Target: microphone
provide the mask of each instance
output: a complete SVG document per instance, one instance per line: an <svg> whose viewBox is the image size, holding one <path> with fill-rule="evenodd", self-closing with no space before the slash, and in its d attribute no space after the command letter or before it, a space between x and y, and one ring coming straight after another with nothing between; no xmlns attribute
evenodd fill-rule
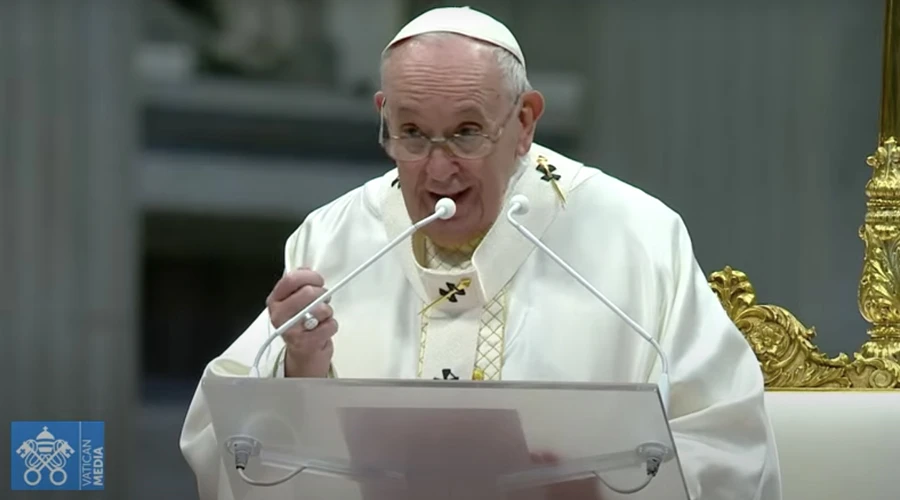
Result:
<svg viewBox="0 0 900 500"><path fill-rule="evenodd" d="M455 216L457 206L451 198L441 198L436 202L434 213L411 226L331 288L316 299L278 328L269 336L257 352L250 374L260 378L259 363L265 351L274 339L279 337L301 320L314 323L308 329L313 329L317 324L310 311L318 305L329 300L331 296L341 289L357 276L416 231L439 219L446 220Z"/></svg>
<svg viewBox="0 0 900 500"><path fill-rule="evenodd" d="M637 323L593 286L582 276L551 250L532 233L520 223L514 219L513 215L525 215L529 209L529 200L525 195L519 194L512 197L509 209L506 216L508 220L519 232L553 260L593 295L602 302L654 348L661 360L661 373L657 384L663 404L664 412L668 415L669 405L669 369L667 357L658 342Z"/></svg>

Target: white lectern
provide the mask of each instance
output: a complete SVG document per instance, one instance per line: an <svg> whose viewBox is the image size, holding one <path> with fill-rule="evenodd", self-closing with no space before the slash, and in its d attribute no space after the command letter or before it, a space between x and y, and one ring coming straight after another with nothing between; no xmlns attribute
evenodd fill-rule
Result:
<svg viewBox="0 0 900 500"><path fill-rule="evenodd" d="M619 498L667 500L688 500L686 486L657 388L649 384L600 384L390 380L214 378L201 382L235 500L266 499L342 500L543 499L547 485L594 477L604 500ZM531 452L549 452L559 458L555 464L533 464ZM236 459L247 464L241 471L236 466Z"/></svg>

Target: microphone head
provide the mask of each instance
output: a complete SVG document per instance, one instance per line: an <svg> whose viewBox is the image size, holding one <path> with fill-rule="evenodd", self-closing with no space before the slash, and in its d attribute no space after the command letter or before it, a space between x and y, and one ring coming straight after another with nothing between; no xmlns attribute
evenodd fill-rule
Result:
<svg viewBox="0 0 900 500"><path fill-rule="evenodd" d="M445 220L449 219L455 215L456 211L456 206L455 202L451 199L446 197L439 199L435 206L435 213L438 213L440 219Z"/></svg>
<svg viewBox="0 0 900 500"><path fill-rule="evenodd" d="M530 206L530 202L526 195L521 194L517 194L511 198L510 205L514 213L523 215L529 212Z"/></svg>

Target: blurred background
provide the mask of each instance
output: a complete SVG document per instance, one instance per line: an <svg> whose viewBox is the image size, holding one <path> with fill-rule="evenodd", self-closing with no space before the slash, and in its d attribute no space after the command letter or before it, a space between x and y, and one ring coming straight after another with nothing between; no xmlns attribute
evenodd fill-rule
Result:
<svg viewBox="0 0 900 500"><path fill-rule="evenodd" d="M204 365L234 340L259 312L282 270L283 242L310 211L392 167L376 143L377 123L371 97L377 87L380 50L406 21L428 8L453 3L418 0L0 0L0 357L5 382L0 388L0 418L11 420L106 420L108 490L96 498L196 498L194 479L180 455L177 441L184 415ZM858 313L856 298L863 249L857 233L865 212L866 158L876 147L880 90L883 1L877 0L472 0L465 3L495 16L512 28L525 52L532 82L549 100L536 140L641 187L681 213L691 233L699 263L708 274L728 264L747 273L764 301L785 306L818 331L818 345L830 354L855 351L864 340L866 325ZM6 497L10 456L0 452L0 497ZM0 445L9 446L9 435L1 432Z"/></svg>

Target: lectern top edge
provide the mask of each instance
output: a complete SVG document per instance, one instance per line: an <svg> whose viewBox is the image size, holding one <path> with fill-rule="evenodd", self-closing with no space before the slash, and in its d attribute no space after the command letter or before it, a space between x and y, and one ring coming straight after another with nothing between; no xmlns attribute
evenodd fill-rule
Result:
<svg viewBox="0 0 900 500"><path fill-rule="evenodd" d="M234 385L251 384L264 382L272 384L298 384L324 386L334 385L338 386L412 388L454 389L467 388L500 389L504 388L517 389L598 391L603 390L639 392L658 392L658 385L650 383L618 383L572 382L516 381L429 380L415 379L367 379L328 378L289 379L281 378L230 377L207 377L202 380L201 385Z"/></svg>

